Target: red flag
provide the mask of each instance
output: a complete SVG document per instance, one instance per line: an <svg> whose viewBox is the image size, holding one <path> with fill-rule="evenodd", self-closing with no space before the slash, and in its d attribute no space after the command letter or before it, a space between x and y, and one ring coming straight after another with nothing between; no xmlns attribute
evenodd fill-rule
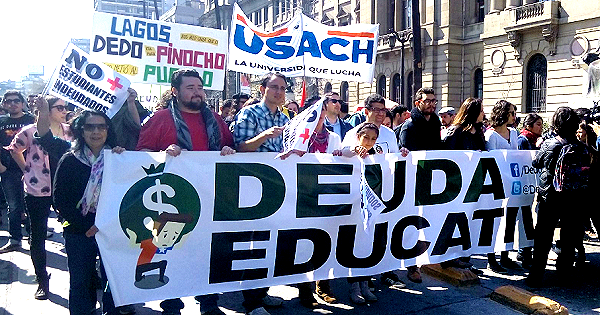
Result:
<svg viewBox="0 0 600 315"><path fill-rule="evenodd" d="M307 81L303 80L302 87L302 94L300 103L300 107L304 107L304 105L306 98L306 82Z"/></svg>

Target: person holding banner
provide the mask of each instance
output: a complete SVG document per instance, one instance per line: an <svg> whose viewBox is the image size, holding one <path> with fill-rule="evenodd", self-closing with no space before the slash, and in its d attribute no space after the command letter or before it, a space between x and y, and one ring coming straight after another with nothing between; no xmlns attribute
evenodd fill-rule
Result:
<svg viewBox="0 0 600 315"><path fill-rule="evenodd" d="M241 109L234 126L234 141L236 145L236 149L241 152L281 152L283 149L283 139L282 135L285 125L290 120L279 109L283 104L285 100L285 92L287 87L286 78L282 73L270 73L262 77L260 89L263 99L258 104L247 106ZM243 304L247 312L251 315L269 315L262 305L274 307L282 305L283 301L281 298L272 297L267 294L268 288L261 288L242 291L244 298Z"/></svg>
<svg viewBox="0 0 600 315"><path fill-rule="evenodd" d="M30 252L38 284L38 288L34 296L37 300L44 300L48 298L49 288L49 276L46 269L46 257L45 244L48 218L52 202L51 191L53 173L58 159L66 150L62 151L50 161L49 152L52 148L46 148L39 139L33 139L38 136L36 123L24 127L13 139L8 149L14 160L23 172L25 187L25 203L31 226L31 232L30 236L31 244ZM45 106L36 106L38 114L38 120L47 121L44 135L49 130L63 140L71 141L69 126L65 124L66 106L64 101L53 96L47 96ZM69 148L68 142L63 147ZM29 103L33 106L33 102Z"/></svg>
<svg viewBox="0 0 600 315"><path fill-rule="evenodd" d="M518 150L517 130L511 127L516 122L516 106L509 102L504 100L499 100L493 108L490 118L492 128L488 129L485 133L486 147L487 150L496 150L500 149L511 150ZM508 269L522 270L522 267L516 262L509 258L508 251L501 251L500 263L497 262L494 253L487 253L488 263L488 268L493 271L502 274L506 274Z"/></svg>
<svg viewBox="0 0 600 315"><path fill-rule="evenodd" d="M221 151L221 155L233 154L233 139L226 124L219 114L210 110L205 102L206 98L203 81L198 71L190 69L181 69L173 73L171 81L171 96L167 108L157 112L146 122L142 128L136 150L145 151L163 151L172 156L179 156L183 150L190 151ZM224 314L217 306L218 294L207 295L194 297L200 304L200 313L215 315ZM162 301L160 305L164 314L181 314L184 304L179 298Z"/></svg>
<svg viewBox="0 0 600 315"><path fill-rule="evenodd" d="M124 149L114 145L116 137L112 128L111 121L107 115L98 111L85 110L72 124L72 130L75 140L73 149L62 156L57 166L54 180L53 197L55 208L66 221L63 235L65 239L65 247L70 278L69 297L69 310L71 315L88 314L94 311L96 307L96 290L93 279L96 275L96 258L98 254L98 250L94 235L99 231L94 224L97 205L99 200L104 162L104 149L112 149L112 153L122 153ZM110 292L105 292L104 300Z"/></svg>
<svg viewBox="0 0 600 315"><path fill-rule="evenodd" d="M354 152L363 158L367 155L369 150L377 154L396 153L401 152L405 156L409 153L405 148L399 149L395 134L393 130L387 127L382 124L386 116L385 100L380 94L372 94L364 100L365 107L364 110L366 123L374 124L379 130L372 146L365 151L364 146L356 145L357 139L361 140L359 132L365 127L361 123L347 132L342 143L343 150L348 150L348 148L353 148ZM395 272L386 272L381 275L381 281L387 285L399 288L406 286L398 277ZM368 137L367 135L362 135L366 142ZM369 136L373 139L374 134Z"/></svg>

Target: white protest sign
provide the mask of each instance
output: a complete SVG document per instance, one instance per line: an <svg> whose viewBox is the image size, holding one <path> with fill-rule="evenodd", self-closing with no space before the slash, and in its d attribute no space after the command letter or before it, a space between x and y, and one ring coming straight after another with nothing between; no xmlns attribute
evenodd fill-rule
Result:
<svg viewBox="0 0 600 315"><path fill-rule="evenodd" d="M274 159L276 153L249 153L220 156L219 152L184 152L176 158L167 157L165 153L127 152L120 154L105 153L103 185L95 223L99 230L96 237L116 304L120 305L155 300L289 284L332 278L372 275L409 266L436 263L473 254L481 254L533 245L534 212L531 207L537 183L531 164L535 151L512 151L497 150L490 152L456 151L414 151L406 157L396 154L370 156L365 159L337 157L327 154L305 154L302 158L294 155L285 160ZM361 174L381 203L373 211L365 234L363 212L361 208Z"/></svg>
<svg viewBox="0 0 600 315"><path fill-rule="evenodd" d="M134 83L170 84L172 72L182 68L191 68L198 71L204 82L204 88L208 90L222 90L224 86L225 70L227 47L227 31L188 25L99 12L94 12L93 35L91 41L91 54L108 65L112 68L125 75Z"/></svg>
<svg viewBox="0 0 600 315"><path fill-rule="evenodd" d="M356 24L340 27L323 25L302 14L297 14L287 23L273 32L265 32L251 22L245 15L238 5L234 4L229 50L228 69L245 73L261 75L271 72L280 72L289 77L307 76L334 80L368 82L372 82L377 51L378 25Z"/></svg>
<svg viewBox="0 0 600 315"><path fill-rule="evenodd" d="M125 102L129 94L127 90L130 85L129 80L122 75L100 62L92 59L83 51L70 42L62 55L61 60L49 81L47 88L48 93L82 108L101 111L112 117L121 107Z"/></svg>

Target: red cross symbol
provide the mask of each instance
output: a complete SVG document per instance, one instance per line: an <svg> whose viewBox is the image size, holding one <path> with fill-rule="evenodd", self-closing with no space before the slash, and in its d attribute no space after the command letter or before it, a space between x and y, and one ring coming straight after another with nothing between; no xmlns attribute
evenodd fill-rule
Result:
<svg viewBox="0 0 600 315"><path fill-rule="evenodd" d="M110 79L107 79L107 82L111 84L110 90L111 89L113 92L116 88L120 88L119 89L123 87L123 85L119 83L120 78L118 77L116 77L115 80Z"/></svg>
<svg viewBox="0 0 600 315"><path fill-rule="evenodd" d="M305 128L305 132L298 137L305 139L303 140L303 144L308 140L310 136L309 133L309 129L307 128Z"/></svg>

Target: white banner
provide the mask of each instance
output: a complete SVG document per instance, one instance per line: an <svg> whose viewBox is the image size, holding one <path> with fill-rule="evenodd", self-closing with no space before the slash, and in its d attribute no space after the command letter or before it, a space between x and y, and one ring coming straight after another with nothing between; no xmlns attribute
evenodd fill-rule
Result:
<svg viewBox="0 0 600 315"><path fill-rule="evenodd" d="M227 49L227 31L201 27L106 13L94 12L93 35L91 39L91 54L108 65L112 68L125 75L134 83L170 84L172 72L182 68L191 68L198 71L204 82L204 88L208 90L222 90L224 86L225 69Z"/></svg>
<svg viewBox="0 0 600 315"><path fill-rule="evenodd" d="M297 14L287 23L275 31L268 33L262 30L250 21L236 3L233 11L229 49L228 69L245 73L261 75L271 72L280 72L289 77L305 76L345 81L373 82L379 26L364 24L354 24L346 26L329 26L321 24L302 14Z"/></svg>
<svg viewBox="0 0 600 315"><path fill-rule="evenodd" d="M72 43L69 43L47 86L47 93L53 95L84 109L89 109L101 111L112 117L119 110L126 100L129 95L128 88L130 84L129 80L102 63L95 60L90 60L87 54Z"/></svg>
<svg viewBox="0 0 600 315"><path fill-rule="evenodd" d="M282 134L283 140L283 152L276 157L281 157L294 150L303 152L307 152L311 142L311 138L322 114L323 104L326 98L324 97L309 108L304 110L293 118L286 124Z"/></svg>
<svg viewBox="0 0 600 315"><path fill-rule="evenodd" d="M218 152L184 152L174 159L162 153L134 152L106 154L103 184L96 221L100 231L96 237L116 304L120 305L178 297L297 283L322 279L376 274L409 266L435 263L471 254L495 252L532 245L534 214L531 208L537 181L531 162L535 151L497 151L480 153L456 151L414 152L404 158L399 154L376 155L364 159L339 157L323 154L292 155L286 160L274 159L275 153L240 153L222 157ZM361 171L364 167L364 179L382 203L365 234L361 207Z"/></svg>

